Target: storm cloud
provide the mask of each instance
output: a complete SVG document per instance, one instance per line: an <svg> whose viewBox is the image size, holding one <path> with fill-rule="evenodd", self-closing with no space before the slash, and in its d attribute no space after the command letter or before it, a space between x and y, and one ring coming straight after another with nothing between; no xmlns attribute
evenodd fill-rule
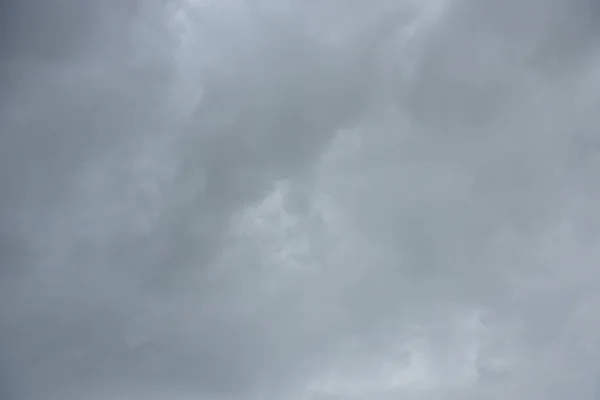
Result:
<svg viewBox="0 0 600 400"><path fill-rule="evenodd" d="M502 1L446 0L408 1L187 0L97 1L26 0L3 3L0 79L0 392L2 399L420 399L596 399L600 393L599 252L600 193L597 182L600 145L600 61L597 45L600 7L596 1L538 0Z"/></svg>

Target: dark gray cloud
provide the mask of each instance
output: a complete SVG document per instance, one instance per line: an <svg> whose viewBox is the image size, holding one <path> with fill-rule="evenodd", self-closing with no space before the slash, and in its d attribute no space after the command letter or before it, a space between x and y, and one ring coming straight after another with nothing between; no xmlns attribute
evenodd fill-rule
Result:
<svg viewBox="0 0 600 400"><path fill-rule="evenodd" d="M103 398L365 399L510 398L523 399L596 398L600 325L593 310L598 303L597 205L598 97L596 2L484 1L265 1L156 1L126 2L24 1L7 4L3 15L0 133L0 392L4 399Z"/></svg>

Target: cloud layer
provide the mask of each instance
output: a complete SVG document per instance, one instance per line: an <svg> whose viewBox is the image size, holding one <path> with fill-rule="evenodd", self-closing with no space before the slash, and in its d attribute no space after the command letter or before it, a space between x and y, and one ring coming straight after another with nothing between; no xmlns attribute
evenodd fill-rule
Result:
<svg viewBox="0 0 600 400"><path fill-rule="evenodd" d="M599 301L599 212L595 173L598 167L600 83L596 25L600 9L595 2L430 0L410 1L106 1L94 6L75 1L29 0L7 4L2 45L0 132L0 397L8 399L398 399L595 399L599 396L600 322L594 311Z"/></svg>

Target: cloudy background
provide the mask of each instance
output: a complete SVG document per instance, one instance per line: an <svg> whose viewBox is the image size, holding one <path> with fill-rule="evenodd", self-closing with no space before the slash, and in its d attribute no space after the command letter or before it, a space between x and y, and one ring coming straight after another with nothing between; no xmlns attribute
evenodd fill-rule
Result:
<svg viewBox="0 0 600 400"><path fill-rule="evenodd" d="M0 398L8 400L144 399L321 400L445 399L588 400L600 398L600 132L600 4L593 0L370 0L137 0L17 0L3 2L0 45Z"/></svg>

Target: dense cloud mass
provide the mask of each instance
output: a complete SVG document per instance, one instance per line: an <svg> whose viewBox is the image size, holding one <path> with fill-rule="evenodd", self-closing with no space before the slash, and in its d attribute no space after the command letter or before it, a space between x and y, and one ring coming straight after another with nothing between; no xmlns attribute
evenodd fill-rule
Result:
<svg viewBox="0 0 600 400"><path fill-rule="evenodd" d="M8 400L142 399L253 400L500 400L595 400L600 396L600 190L597 182L600 165L600 5L597 1L541 0L137 0L17 0L3 4L0 82L0 398Z"/></svg>

